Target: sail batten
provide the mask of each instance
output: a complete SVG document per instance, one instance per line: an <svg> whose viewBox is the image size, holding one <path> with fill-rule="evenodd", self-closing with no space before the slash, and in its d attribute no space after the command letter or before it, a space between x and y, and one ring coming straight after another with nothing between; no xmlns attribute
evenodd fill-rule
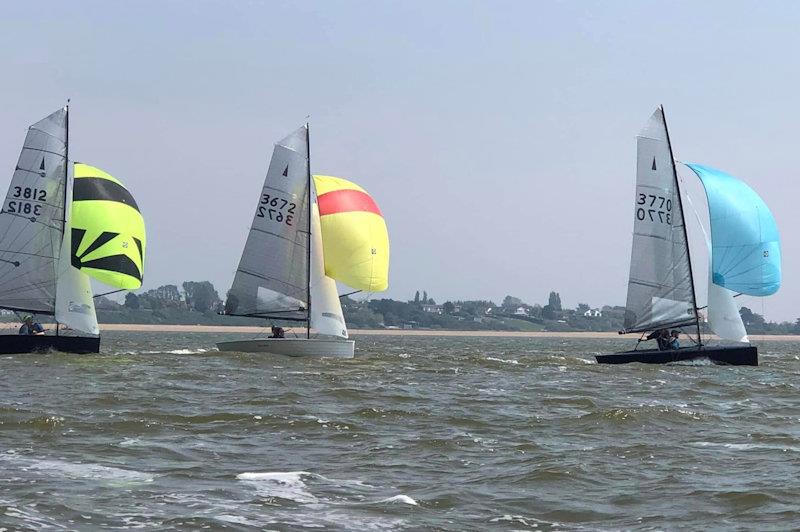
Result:
<svg viewBox="0 0 800 532"><path fill-rule="evenodd" d="M664 327L675 327L696 323L696 308L689 253L677 180L663 111L660 107L653 114L637 138L637 169L634 202L634 226L627 299L623 332L641 332Z"/></svg>

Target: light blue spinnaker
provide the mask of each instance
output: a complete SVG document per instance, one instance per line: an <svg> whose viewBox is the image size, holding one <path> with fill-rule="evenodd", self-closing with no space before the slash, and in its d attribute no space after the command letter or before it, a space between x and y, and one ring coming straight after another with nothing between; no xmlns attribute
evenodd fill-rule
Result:
<svg viewBox="0 0 800 532"><path fill-rule="evenodd" d="M706 166L689 163L688 167L701 179L707 196L711 229L712 279L714 284L742 294L757 296L767 296L773 294L779 289L781 281L781 256L779 234L773 215L758 194L742 181L722 171Z"/></svg>

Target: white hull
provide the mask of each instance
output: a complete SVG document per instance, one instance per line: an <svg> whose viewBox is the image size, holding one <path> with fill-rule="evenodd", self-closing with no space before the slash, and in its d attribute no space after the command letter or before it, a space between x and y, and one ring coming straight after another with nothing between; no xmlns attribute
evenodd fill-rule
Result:
<svg viewBox="0 0 800 532"><path fill-rule="evenodd" d="M294 357L329 357L354 358L354 340L343 340L312 338L266 338L260 339L239 341L223 342L217 344L219 351L228 351L258 353L264 353Z"/></svg>

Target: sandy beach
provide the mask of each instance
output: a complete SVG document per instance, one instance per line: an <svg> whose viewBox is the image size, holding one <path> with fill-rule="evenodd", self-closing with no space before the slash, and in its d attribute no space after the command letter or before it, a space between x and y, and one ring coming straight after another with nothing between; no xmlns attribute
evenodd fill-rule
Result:
<svg viewBox="0 0 800 532"><path fill-rule="evenodd" d="M621 336L615 332L563 332L481 331L430 330L377 329L349 329L350 336L417 336L440 337L471 337L544 338L609 339L622 338L635 339L635 335ZM150 332L224 333L268 334L268 327L248 326L181 325L159 324L100 324L101 331ZM800 335L749 335L750 341L800 341ZM0 329L16 329L20 325L16 323L1 323ZM286 332L300 334L305 332L304 328L288 328Z"/></svg>

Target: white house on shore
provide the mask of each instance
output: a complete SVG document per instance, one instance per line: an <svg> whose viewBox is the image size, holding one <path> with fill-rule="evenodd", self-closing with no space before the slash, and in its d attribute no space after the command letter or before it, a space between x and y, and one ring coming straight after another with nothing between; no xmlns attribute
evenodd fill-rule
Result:
<svg viewBox="0 0 800 532"><path fill-rule="evenodd" d="M441 315L443 314L443 309L442 305L422 304L421 309L425 312Z"/></svg>
<svg viewBox="0 0 800 532"><path fill-rule="evenodd" d="M585 311L583 314L586 317L602 317L602 313L600 309L594 308L596 309L590 309Z"/></svg>

